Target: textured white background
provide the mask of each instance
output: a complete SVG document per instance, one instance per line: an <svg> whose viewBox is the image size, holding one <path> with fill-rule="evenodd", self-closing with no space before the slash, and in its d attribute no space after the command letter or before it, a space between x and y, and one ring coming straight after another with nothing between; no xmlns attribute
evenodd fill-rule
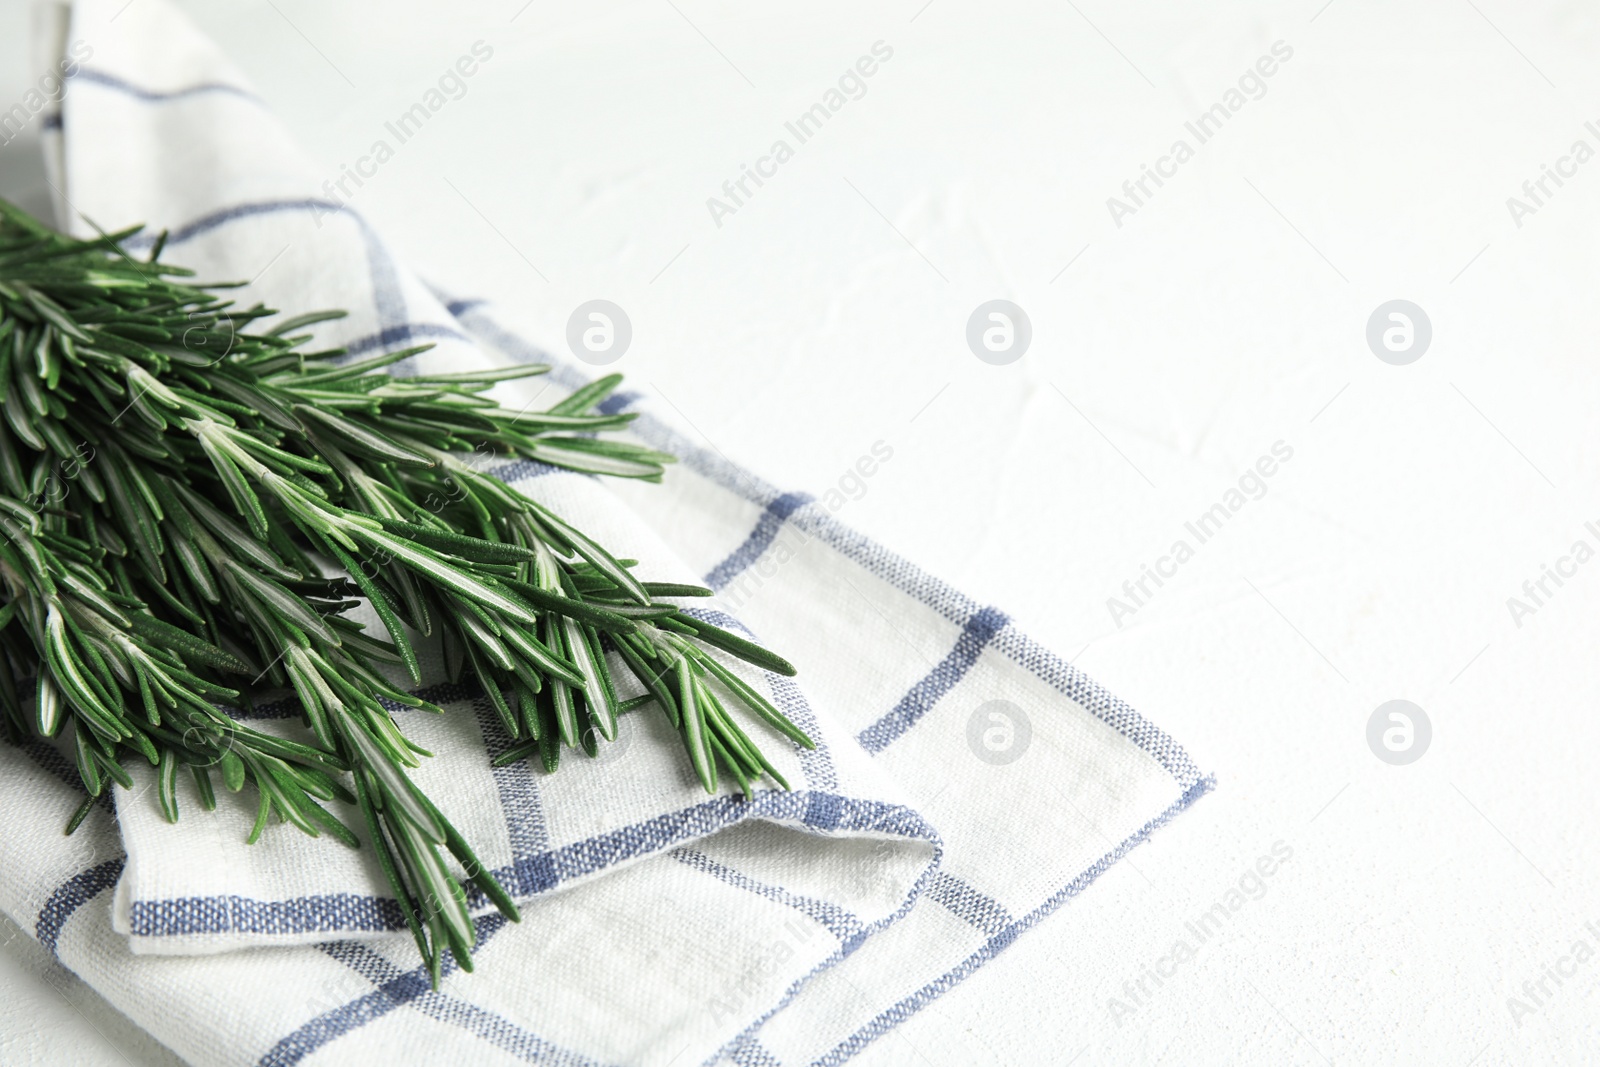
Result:
<svg viewBox="0 0 1600 1067"><path fill-rule="evenodd" d="M512 305L556 346L577 303L604 296L630 313L635 342L617 368L671 400L694 432L784 487L823 493L880 438L895 454L840 517L1001 608L1185 742L1221 787L990 966L861 1057L870 1063L915 1063L924 1049L982 1064L1031 1060L1041 1038L1074 1063L1585 1063L1600 1049L1600 959L1591 960L1517 1027L1506 1004L1600 921L1596 769L1600 560L1516 628L1505 603L1600 518L1600 368L1595 358L1600 159L1587 164L1519 229L1505 202L1600 119L1600 16L1593 5L1472 0L1176 4L931 3L746 5L687 0L595 4L402 2L185 2L334 179L479 38L494 57L352 200L407 256L452 290ZM18 935L1 952L0 1060L159 1063L164 1055ZM1105 604L1280 438L1295 456L1151 602L1116 627ZM880 39L895 57L721 229L704 203ZM1105 203L1281 39L1294 57L1147 205L1117 228ZM1279 840L1294 853L1228 926L1118 1021L1108 1008ZM975 360L962 335L975 305L1001 296L1027 309L1035 339L1022 361L999 369ZM1367 749L1365 723L1378 703L1401 696L1427 709L1435 739L1419 763L1390 768ZM1394 297L1418 302L1433 320L1433 347L1407 368L1377 361L1362 336L1371 310ZM0 3L0 109L27 88L25 3ZM22 140L0 151L0 191L42 206L43 179ZM1045 986L1017 979L1044 966L1060 979Z"/></svg>

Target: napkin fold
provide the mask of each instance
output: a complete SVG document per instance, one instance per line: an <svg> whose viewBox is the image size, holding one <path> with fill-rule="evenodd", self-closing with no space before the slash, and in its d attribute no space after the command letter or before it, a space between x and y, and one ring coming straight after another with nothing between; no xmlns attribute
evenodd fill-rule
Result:
<svg viewBox="0 0 1600 1067"><path fill-rule="evenodd" d="M851 530L804 494L785 493L681 435L648 396L628 391L607 403L640 414L632 432L682 459L661 486L618 484L511 461L494 470L665 580L703 581L721 594L697 607L779 649L801 668L798 680L745 672L819 742L810 752L765 733L760 740L795 788L741 799L703 794L669 728L650 709L628 716L598 760L567 752L558 774L487 764L508 742L480 695L424 679L445 715L404 714L401 728L436 754L416 776L523 905L524 921L511 925L479 902L475 974L452 970L432 991L371 855L278 826L254 847L242 843L255 814L246 796L165 823L146 772L67 839L58 830L82 796L72 766L50 745L0 746L0 799L15 815L0 830L0 907L133 1020L190 1061L223 1064L375 1061L772 1064L844 1062L986 962L1212 785L1166 734L987 608ZM46 121L46 159L64 226L80 234L142 222L171 231L165 256L211 278L255 278L238 299L288 309L347 307L349 318L320 326L317 341L363 355L433 341L419 365L450 367L549 362L550 375L506 387L507 400L549 403L589 380L580 365L537 348L503 311L425 286L356 212L324 198L314 171L234 67L165 0L79 2L42 9L42 62L90 50ZM292 701L258 707L260 729L298 731Z"/></svg>

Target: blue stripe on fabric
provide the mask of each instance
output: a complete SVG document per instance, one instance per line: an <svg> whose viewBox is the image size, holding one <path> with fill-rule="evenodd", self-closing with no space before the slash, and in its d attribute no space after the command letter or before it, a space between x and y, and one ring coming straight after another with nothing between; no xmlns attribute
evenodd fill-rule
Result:
<svg viewBox="0 0 1600 1067"><path fill-rule="evenodd" d="M737 1067L782 1067L781 1061L762 1045L754 1035L749 1035L728 1050L728 1054Z"/></svg>
<svg viewBox="0 0 1600 1067"><path fill-rule="evenodd" d="M1008 616L994 608L983 608L967 620L950 653L926 676L912 687L890 711L858 735L858 741L866 751L876 755L920 721L968 672L986 647L1009 623Z"/></svg>
<svg viewBox="0 0 1600 1067"><path fill-rule="evenodd" d="M639 392L623 390L612 393L596 406L596 410L607 415L613 415L624 411L642 396Z"/></svg>
<svg viewBox="0 0 1600 1067"><path fill-rule="evenodd" d="M378 953L366 944L356 941L335 941L322 943L317 946L321 951L352 969L375 986L380 986L403 975L406 970Z"/></svg>
<svg viewBox="0 0 1600 1067"><path fill-rule="evenodd" d="M942 905L953 914L990 936L995 936L1013 922L1009 912L994 899L963 880L942 870L934 878L925 892L929 898Z"/></svg>
<svg viewBox="0 0 1600 1067"><path fill-rule="evenodd" d="M693 869L712 876L726 884L795 910L827 929L838 941L848 941L861 933L864 925L859 918L848 910L834 903L794 892L756 879L691 847L678 847L668 854Z"/></svg>
<svg viewBox="0 0 1600 1067"><path fill-rule="evenodd" d="M820 791L837 791L839 787L838 773L831 748L803 691L793 679L769 674L768 678L776 706L789 720L801 728L813 742L813 749L796 745L796 754L808 785Z"/></svg>
<svg viewBox="0 0 1600 1067"><path fill-rule="evenodd" d="M515 744L486 695L473 702L505 821L513 863L549 851L550 841L538 783L530 762L524 758L504 767L494 767L492 762Z"/></svg>
<svg viewBox="0 0 1600 1067"><path fill-rule="evenodd" d="M709 572L704 579L707 585L718 592L761 557L777 538L784 524L795 511L815 499L808 493L785 493L768 503L747 539Z"/></svg>
<svg viewBox="0 0 1600 1067"><path fill-rule="evenodd" d="M522 459L494 468L488 472L499 480L509 483L513 483L560 473L575 473L559 467L533 460Z"/></svg>
<svg viewBox="0 0 1600 1067"><path fill-rule="evenodd" d="M92 866L69 879L54 891L40 911L35 924L35 933L39 942L52 956L56 956L59 937L66 922L85 904L100 893L115 885L125 866L127 856L120 856Z"/></svg>
<svg viewBox="0 0 1600 1067"><path fill-rule="evenodd" d="M333 1011L310 1021L282 1039L258 1061L258 1067L291 1067L329 1043L404 1005L427 990L428 980L423 974L395 980Z"/></svg>
<svg viewBox="0 0 1600 1067"><path fill-rule="evenodd" d="M883 1012L829 1052L813 1062L812 1067L834 1067L845 1062L958 984L995 957L1020 935L1077 895L1137 845L1148 840L1150 834L1215 787L1215 779L1208 776L1193 783L1177 801L1059 890L1033 911L989 937L983 946L939 977Z"/></svg>
<svg viewBox="0 0 1600 1067"><path fill-rule="evenodd" d="M559 1046L512 1022L503 1016L457 997L430 992L412 1002L412 1007L438 1021L456 1026L524 1061L554 1067L598 1067L597 1062L572 1050Z"/></svg>
<svg viewBox="0 0 1600 1067"><path fill-rule="evenodd" d="M170 91L151 90L133 84L119 77L97 70L82 67L72 78L102 86L146 102L166 102L198 95L217 94L235 96L259 105L263 102L254 94L238 86L217 82L200 83Z"/></svg>
<svg viewBox="0 0 1600 1067"><path fill-rule="evenodd" d="M539 1039L499 1016L461 1001L445 1006L428 987L425 967L385 980L379 989L309 1021L276 1045L260 1062L260 1067L289 1067L337 1038L358 1029L402 1005L413 1005L433 1017L459 1025L524 1059L580 1065L590 1062ZM916 812L904 806L832 796L836 812L827 829L867 831L922 840L932 846L931 859L899 910L845 939L837 951L813 971L813 975L846 957L864 942L868 934L887 927L907 913L930 875L938 868L943 848L937 832ZM614 849L636 845L642 835L632 832L645 828L661 831L663 823L690 824L693 838L705 836L713 829L679 817L697 813L738 810L769 819L794 821L799 813L811 811L811 799L807 794L774 792L746 802L724 797L581 844L603 843L599 849L580 849L586 862L603 855L624 859ZM387 972L367 958L357 959L350 951L327 945L323 951L348 956L347 965L370 977L383 977ZM476 920L479 947L505 924L500 915L490 915ZM809 978L810 974L793 984L785 997L786 1003ZM454 968L453 957L446 957L446 969Z"/></svg>
<svg viewBox="0 0 1600 1067"><path fill-rule="evenodd" d="M283 936L311 933L364 932L385 932L405 928L404 916L396 899L346 893L335 893L266 901L235 895L133 901L129 907L129 932L135 936L148 937L224 933L245 933Z"/></svg>
<svg viewBox="0 0 1600 1067"><path fill-rule="evenodd" d="M234 221L262 215L292 212L306 212L336 214L344 207L338 202L317 198L294 198L241 203L207 213L169 232L166 246L171 247L186 242ZM123 244L130 248L145 248L153 246L157 234L142 232L128 238ZM351 215L359 221L359 217L352 210Z"/></svg>
<svg viewBox="0 0 1600 1067"><path fill-rule="evenodd" d="M58 130L63 128L63 119L61 111L55 111L46 115L41 122L41 131Z"/></svg>
<svg viewBox="0 0 1600 1067"><path fill-rule="evenodd" d="M83 781L74 763L70 761L56 748L37 739L30 738L18 747L40 768L70 786L74 786L80 793L84 792Z"/></svg>
<svg viewBox="0 0 1600 1067"><path fill-rule="evenodd" d="M67 759L53 746L35 739L29 739L18 746L35 764L67 785L86 798L87 794L82 778L75 763ZM114 807L113 790L107 788L97 798L94 806L114 817Z"/></svg>
<svg viewBox="0 0 1600 1067"><path fill-rule="evenodd" d="M309 1021L282 1039L258 1061L259 1067L290 1067L329 1043L431 992L431 979L426 965L395 975L382 982L375 990ZM486 917L475 924L475 948L483 945L504 926L505 920L497 915ZM457 966L452 953L446 948L441 967L441 975L453 973ZM339 954L329 952L338 960Z"/></svg>
<svg viewBox="0 0 1600 1067"><path fill-rule="evenodd" d="M457 1026L528 1062L582 1066L593 1062L573 1052L555 1045L500 1015L445 992L426 989L405 1001L406 1005L436 1020ZM360 942L332 942L318 947L380 988L397 982L409 992L410 984L406 979L421 970L409 972ZM499 916L490 916L478 921L475 951L480 951L490 938L507 926ZM358 1010L357 1015L371 1021L380 1016ZM344 1033L363 1025L364 1021L345 1029Z"/></svg>
<svg viewBox="0 0 1600 1067"><path fill-rule="evenodd" d="M527 898L625 861L666 850L752 818L803 824L820 833L867 831L925 841L940 850L940 836L917 812L904 806L805 790L786 791L770 790L749 799L725 795L561 847L521 857L492 874L514 897ZM130 933L144 937L226 933L286 934L314 932L404 930L405 924L397 902L391 897L328 894L265 902L237 896L138 901L130 906ZM473 889L470 899L475 907L484 903L480 891ZM342 914L345 926L331 925Z"/></svg>
<svg viewBox="0 0 1600 1067"><path fill-rule="evenodd" d="M431 987L427 966L420 966L410 971L399 973L379 983L375 990L309 1021L281 1040L258 1061L261 1067L290 1067L330 1042L373 1021L429 992ZM486 922L477 926L476 947L487 941L500 927ZM453 973L457 966L452 953L447 948L441 966L441 976Z"/></svg>
<svg viewBox="0 0 1600 1067"><path fill-rule="evenodd" d="M588 1067L594 1062L547 1041L499 1015L430 988L426 967L404 972L356 941L322 946L325 951L380 986L375 991L310 1021L282 1040L259 1061L264 1065L293 1065L336 1038L357 1029L399 1007L410 1004L435 1019L456 1025L526 1061ZM60 932L66 923L84 904L117 883L127 858L119 857L96 865L71 878L54 892L37 919L36 934L42 946L56 957ZM481 949L507 922L497 914L476 920L475 951ZM453 956L446 950L441 971L446 975L457 969Z"/></svg>

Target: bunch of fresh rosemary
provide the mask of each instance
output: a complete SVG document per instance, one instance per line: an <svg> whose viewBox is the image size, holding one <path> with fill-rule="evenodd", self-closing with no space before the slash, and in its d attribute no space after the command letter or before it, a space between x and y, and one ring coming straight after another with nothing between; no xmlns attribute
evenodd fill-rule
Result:
<svg viewBox="0 0 1600 1067"><path fill-rule="evenodd" d="M440 710L392 683L383 667L400 664L421 683L413 635L437 635L451 678L476 681L516 744L502 760L536 756L553 772L561 749L615 739L618 713L653 701L678 730L700 782L715 793L720 766L746 791L763 775L788 786L729 710L739 706L802 746L812 741L710 650L715 648L775 673L793 674L787 661L662 599L709 595L702 587L651 583L551 510L477 468L462 453L511 455L588 473L657 480L670 456L597 434L624 427L633 416L595 411L620 380L606 377L542 412L508 412L484 394L494 383L548 369L393 377L384 369L421 349L346 362L342 350L305 352L303 328L340 313L304 314L249 333L275 310L237 309L205 289L175 281L191 273L159 262L164 234L144 261L119 247L136 229L83 242L57 234L0 200L0 580L0 700L9 737L69 735L88 796L69 833L110 781L131 785L124 761L141 757L157 767L160 806L175 821L179 767L187 766L204 806L214 807L213 769L233 792L251 783L260 795L253 841L274 816L314 836L324 831L353 846L359 842L320 802L354 802L436 984L445 947L468 970L474 937L464 886L449 872L441 848L453 855L479 889L513 920L518 909L455 829L406 774L424 754L392 721L390 706ZM247 686L293 687L310 733L304 743L253 731L228 711L249 701ZM647 695L619 704L608 659L613 653ZM345 615L365 600L383 623L387 641ZM17 690L30 675L37 695L29 715Z"/></svg>

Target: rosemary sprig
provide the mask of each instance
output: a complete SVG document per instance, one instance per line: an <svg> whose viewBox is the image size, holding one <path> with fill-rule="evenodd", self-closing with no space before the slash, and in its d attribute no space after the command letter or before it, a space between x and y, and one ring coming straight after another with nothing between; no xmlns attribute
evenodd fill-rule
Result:
<svg viewBox="0 0 1600 1067"><path fill-rule="evenodd" d="M69 737L88 798L68 832L110 783L132 784L124 761L138 756L156 767L160 807L175 822L179 768L186 766L205 808L214 807L213 771L230 792L253 786L260 800L252 841L275 819L357 846L357 837L323 805L354 803L436 983L446 947L467 970L474 937L465 886L447 868L447 852L505 916L517 919L516 905L407 772L428 754L404 737L390 708L441 710L409 693L385 671L398 667L421 683L416 638L438 635L451 679L479 685L515 744L497 763L524 756L555 772L563 746L588 751L615 738L618 715L653 702L675 727L701 785L714 794L725 771L747 794L761 778L789 787L732 712L739 709L802 747L812 740L719 658L718 651L773 672L795 673L780 656L683 611L676 600L710 594L698 586L652 583L559 515L479 468L485 456L519 457L590 474L658 481L671 456L607 436L634 417L597 410L621 379L603 378L544 411L508 411L486 394L498 382L544 372L548 367L394 377L388 369L423 347L347 362L343 350L306 351L306 328L340 313L315 312L254 329L277 311L236 307L158 257L136 260L119 245L136 229L84 241L62 237L0 200L0 704L8 737ZM233 713L262 684L296 692L311 739L297 743L252 730ZM610 666L613 652L647 695L620 702ZM377 637L345 614L366 601L386 631ZM32 677L31 714L19 689Z"/></svg>

